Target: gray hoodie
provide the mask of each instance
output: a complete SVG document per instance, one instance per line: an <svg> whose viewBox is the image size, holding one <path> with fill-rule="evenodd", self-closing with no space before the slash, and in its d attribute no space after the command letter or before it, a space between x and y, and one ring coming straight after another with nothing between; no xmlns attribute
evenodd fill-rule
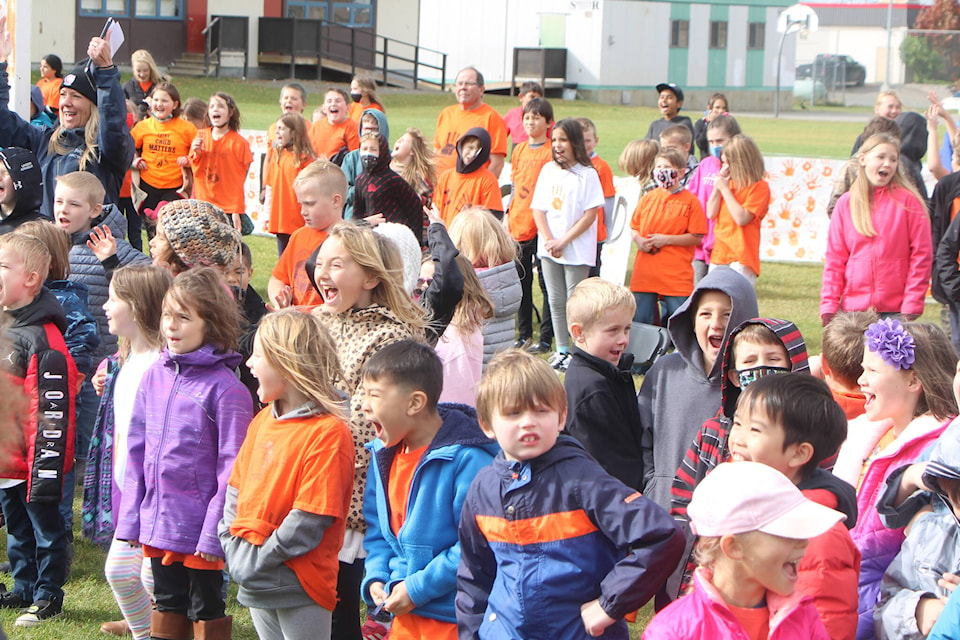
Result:
<svg viewBox="0 0 960 640"><path fill-rule="evenodd" d="M731 269L721 268L711 272L698 283L690 297L669 319L668 329L676 351L658 360L645 376L638 397L641 425L641 444L645 473L644 495L665 509L670 510L670 491L673 479L682 459L702 424L718 413L721 403L722 357L717 357L709 374L704 373L703 356L694 331L696 311L701 294L709 290L721 291L729 296L732 302L732 310L718 353L724 353L730 332L744 321L759 315L755 292L750 283Z"/></svg>

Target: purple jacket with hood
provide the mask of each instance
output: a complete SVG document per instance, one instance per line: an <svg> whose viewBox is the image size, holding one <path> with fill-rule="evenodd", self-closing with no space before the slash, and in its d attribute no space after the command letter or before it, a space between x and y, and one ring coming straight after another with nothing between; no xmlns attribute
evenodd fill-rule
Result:
<svg viewBox="0 0 960 640"><path fill-rule="evenodd" d="M158 361L147 370L138 390L128 435L129 455L116 534L118 540L135 540L162 550L190 554L198 552L224 557L216 529L223 513L226 486L233 464L253 415L251 396L232 370L240 363L241 356L234 351L216 352L211 344L188 353L174 354L165 349Z"/></svg>

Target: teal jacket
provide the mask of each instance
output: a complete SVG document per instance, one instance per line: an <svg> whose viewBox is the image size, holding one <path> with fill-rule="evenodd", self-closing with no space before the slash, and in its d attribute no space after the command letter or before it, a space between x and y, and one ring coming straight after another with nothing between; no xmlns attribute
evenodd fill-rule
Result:
<svg viewBox="0 0 960 640"><path fill-rule="evenodd" d="M368 589L373 582L383 582L387 593L402 580L415 606L413 614L450 623L456 623L454 604L457 587L457 568L460 562L458 531L461 510L470 484L480 469L489 465L500 448L481 432L474 408L457 404L440 404L439 411L444 423L423 455L414 473L408 500L406 519L398 534L394 534L390 525L387 482L391 466L399 446L386 448L378 438L366 445L373 455L373 462L370 466L364 503L364 515L367 525L364 546L368 553L361 593L368 605L373 603Z"/></svg>
<svg viewBox="0 0 960 640"><path fill-rule="evenodd" d="M352 219L354 206L354 190L356 179L362 174L363 170L360 158L359 149L346 153L341 167L348 181L348 191L343 213L343 219ZM382 111L373 108L364 110L361 114L361 120L364 115L369 113L377 119L380 128L379 133L389 142L389 128L386 116ZM362 123L358 122L358 133L362 134Z"/></svg>

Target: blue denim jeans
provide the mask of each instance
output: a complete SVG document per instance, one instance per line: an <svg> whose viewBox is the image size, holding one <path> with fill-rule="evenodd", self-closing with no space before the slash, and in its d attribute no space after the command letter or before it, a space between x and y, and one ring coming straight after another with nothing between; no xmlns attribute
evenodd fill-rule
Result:
<svg viewBox="0 0 960 640"><path fill-rule="evenodd" d="M7 551L14 580L13 592L26 602L34 602L38 600L62 600L67 560L67 540L63 519L59 511L57 502L26 502L27 482L0 491L0 501L6 521L8 533L7 540Z"/></svg>
<svg viewBox="0 0 960 640"><path fill-rule="evenodd" d="M660 296L654 293L638 292L632 292L636 302L636 309L633 321L653 325L666 326L668 320L688 297L682 296ZM659 307L659 322L657 321L658 315L658 305Z"/></svg>

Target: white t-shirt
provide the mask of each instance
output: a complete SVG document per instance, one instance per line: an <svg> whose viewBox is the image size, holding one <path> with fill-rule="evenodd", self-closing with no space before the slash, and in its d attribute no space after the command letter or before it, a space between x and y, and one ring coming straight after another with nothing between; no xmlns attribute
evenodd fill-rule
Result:
<svg viewBox="0 0 960 640"><path fill-rule="evenodd" d="M598 173L593 167L576 164L569 169L563 169L555 162L549 162L541 169L531 203L531 209L545 212L548 226L554 238L562 237L575 223L581 219L586 211L604 205L605 201ZM597 224L595 220L590 227L566 246L560 258L553 257L544 249L544 237L540 235L538 241L538 257L551 259L558 264L595 266L597 247Z"/></svg>
<svg viewBox="0 0 960 640"><path fill-rule="evenodd" d="M157 361L160 355L159 351L152 350L139 354L131 354L126 360L116 375L113 399L114 421L114 448L113 473L114 479L118 486L123 487L126 462L128 457L128 449L127 444L129 427L132 416L137 391L143 376L148 368Z"/></svg>

